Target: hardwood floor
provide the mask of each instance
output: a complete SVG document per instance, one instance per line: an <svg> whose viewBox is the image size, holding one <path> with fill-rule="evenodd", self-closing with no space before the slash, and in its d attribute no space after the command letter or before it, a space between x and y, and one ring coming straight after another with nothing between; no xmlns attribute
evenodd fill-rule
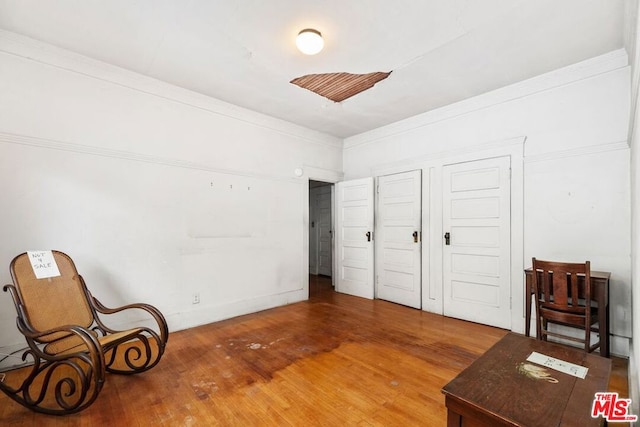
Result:
<svg viewBox="0 0 640 427"><path fill-rule="evenodd" d="M446 424L446 410L440 388L506 334L504 330L444 317L378 300L372 301L333 292L329 280L321 277L311 277L310 300L170 334L165 357L155 369L137 376L108 375L105 386L94 404L79 414L62 417L42 415L28 411L2 394L0 398L0 426L136 426L165 425L169 426L252 425L416 425L433 426ZM611 383L612 389L627 397L626 361L618 358Z"/></svg>

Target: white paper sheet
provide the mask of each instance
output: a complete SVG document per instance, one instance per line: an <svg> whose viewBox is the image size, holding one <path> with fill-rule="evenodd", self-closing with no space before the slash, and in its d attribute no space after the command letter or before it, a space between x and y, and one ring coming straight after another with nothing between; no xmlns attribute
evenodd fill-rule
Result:
<svg viewBox="0 0 640 427"><path fill-rule="evenodd" d="M587 376L588 368L568 362L558 359L537 352L533 352L526 360L570 375L583 379Z"/></svg>
<svg viewBox="0 0 640 427"><path fill-rule="evenodd" d="M35 275L37 279L56 277L60 276L60 273L57 264L54 259L52 251L27 251L28 257L31 263Z"/></svg>

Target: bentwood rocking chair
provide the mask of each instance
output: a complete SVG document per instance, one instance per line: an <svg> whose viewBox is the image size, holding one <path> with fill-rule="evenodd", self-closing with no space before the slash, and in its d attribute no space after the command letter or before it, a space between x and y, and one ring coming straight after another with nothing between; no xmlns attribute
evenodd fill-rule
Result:
<svg viewBox="0 0 640 427"><path fill-rule="evenodd" d="M10 266L13 284L4 286L4 291L10 291L17 311L17 326L29 345L22 356L23 360L33 359L33 365L14 371L25 373L16 380L12 371L0 385L0 389L15 401L34 411L57 415L71 414L85 409L95 401L104 384L106 372L121 374L133 374L143 372L155 366L163 355L168 337L168 328L163 315L154 307L147 304L133 304L113 309L107 308L91 295L70 257L60 251L51 251L60 273L58 277L37 279L26 252L13 259ZM112 329L105 324L99 315L107 315L135 309L144 311L157 326L157 331L144 326L121 331Z"/></svg>

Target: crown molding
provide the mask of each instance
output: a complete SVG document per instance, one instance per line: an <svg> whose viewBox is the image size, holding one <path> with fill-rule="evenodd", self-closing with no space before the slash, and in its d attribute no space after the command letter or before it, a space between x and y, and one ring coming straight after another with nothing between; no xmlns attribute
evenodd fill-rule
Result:
<svg viewBox="0 0 640 427"><path fill-rule="evenodd" d="M273 117L247 109L149 77L109 64L18 34L0 29L0 53L14 56L124 87L142 93L182 104L254 126L273 131L311 143L342 150L342 139L316 131Z"/></svg>
<svg viewBox="0 0 640 427"><path fill-rule="evenodd" d="M626 67L628 66L628 57L625 49L619 49L608 53L574 64L477 96L399 121L389 125L345 139L344 144L345 150L376 142L380 140L409 132L442 121L535 94Z"/></svg>

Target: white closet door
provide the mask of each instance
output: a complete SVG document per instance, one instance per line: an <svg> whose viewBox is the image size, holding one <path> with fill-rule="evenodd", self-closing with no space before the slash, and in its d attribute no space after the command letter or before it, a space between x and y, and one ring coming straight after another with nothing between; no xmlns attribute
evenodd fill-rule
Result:
<svg viewBox="0 0 640 427"><path fill-rule="evenodd" d="M501 157L445 166L443 170L443 236L443 305L445 315L503 328L511 329L510 274L510 157Z"/></svg>
<svg viewBox="0 0 640 427"><path fill-rule="evenodd" d="M335 278L336 291L366 298L373 299L374 295L374 245L373 241L374 219L374 192L373 177L336 183L336 237L338 273L339 277Z"/></svg>
<svg viewBox="0 0 640 427"><path fill-rule="evenodd" d="M379 177L377 189L376 234L376 297L382 299L416 308L421 308L421 170Z"/></svg>

